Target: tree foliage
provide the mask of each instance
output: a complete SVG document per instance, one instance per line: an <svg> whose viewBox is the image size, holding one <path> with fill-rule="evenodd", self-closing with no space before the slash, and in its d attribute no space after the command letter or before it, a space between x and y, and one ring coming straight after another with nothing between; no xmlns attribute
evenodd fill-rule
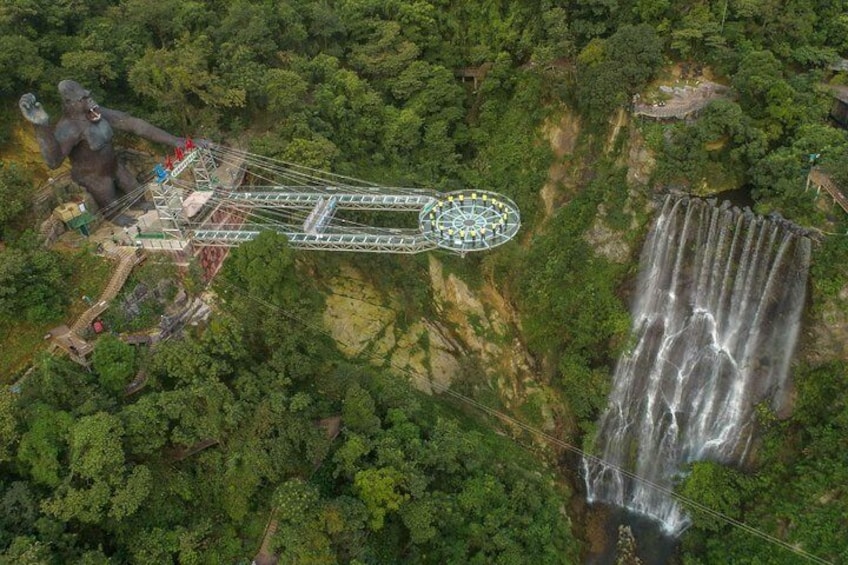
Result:
<svg viewBox="0 0 848 565"><path fill-rule="evenodd" d="M66 264L58 253L41 248L33 237L22 238L15 247L8 247L0 252L0 316L10 320L22 318L34 322L47 322L55 319L61 314L68 299L66 294L65 279L68 274Z"/></svg>
<svg viewBox="0 0 848 565"><path fill-rule="evenodd" d="M523 451L489 431L461 426L447 410L412 391L403 380L348 363L327 343L312 346L315 286L296 272L294 253L280 236L267 233L234 252L220 282L222 310L203 330L159 346L147 364L148 386L128 398L120 394L135 369L132 351L116 338L108 337L96 345L92 374L69 362L47 356L19 393L0 402L0 464L6 473L0 487L0 504L21 509L22 519L0 539L3 559L34 555L53 561L236 562L254 551L270 510L279 524L270 544L283 561L334 562L511 562L524 555L539 563L572 563L578 552L550 474ZM340 419L340 435L333 441L326 430Z"/></svg>
<svg viewBox="0 0 848 565"><path fill-rule="evenodd" d="M624 173L608 161L591 162L572 199L548 219L538 197L553 157L539 129L550 109L572 102L593 136L606 134L608 117L675 60L707 65L732 87L733 100L713 102L696 121L647 129L659 162L654 180L661 186L751 186L759 209L815 225L826 217L800 188L812 153L839 182L848 178L845 135L825 123L830 97L818 84L832 77L826 67L848 48L848 26L842 2L746 0L677 3L661 0L481 2L334 0L307 2L102 0L97 2L0 2L0 128L3 141L20 121L15 102L23 92L36 92L54 117L59 106L56 83L70 76L83 82L104 105L130 110L166 128L216 139L248 136L252 152L388 184L499 191L518 202L528 237L492 259L517 303L532 352L551 361L571 413L587 428L605 399L609 370L628 330L621 290L628 268L597 256L583 236L603 204L625 205ZM282 236L269 233L231 253L216 287L223 311L203 330L160 347L149 362L150 384L136 398L119 395L138 361L115 340L106 339L96 348L93 374L58 359L42 358L17 397L0 399L0 560L15 562L235 562L254 550L272 500L281 506L276 544L286 561L347 562L576 562L578 557L553 488L524 466L536 467L482 431L465 429L396 382L344 362L317 327L320 298ZM800 371L797 415L768 435L764 459L752 475L710 464L696 464L684 489L694 496L836 561L848 559L839 545L845 494L827 485L844 483L843 367L826 365ZM6 240L0 255L0 315L43 322L60 318L67 301L61 257L13 234L30 180L16 165L0 164L0 221ZM768 562L781 559L735 531L697 517L689 554L724 563L742 555ZM815 293L837 298L844 285L844 244L829 239L814 264ZM342 434L332 443L318 421L342 414ZM457 74L487 70L483 81L457 81Z"/></svg>
<svg viewBox="0 0 848 565"><path fill-rule="evenodd" d="M635 26L628 25L620 27L608 39L591 41L577 57L576 90L575 94L578 107L591 123L602 124L614 110L628 103L631 97L642 89L658 70L662 62L662 43L654 28L646 24L640 24Z"/></svg>
<svg viewBox="0 0 848 565"><path fill-rule="evenodd" d="M135 368L134 363L135 352L130 345L113 336L107 336L99 340L92 356L93 366L99 377L100 384L107 390L115 394L123 392L133 377Z"/></svg>
<svg viewBox="0 0 848 565"><path fill-rule="evenodd" d="M24 209L32 190L32 179L18 166L0 161L0 200L3 204L0 214L0 234L7 232L7 227Z"/></svg>

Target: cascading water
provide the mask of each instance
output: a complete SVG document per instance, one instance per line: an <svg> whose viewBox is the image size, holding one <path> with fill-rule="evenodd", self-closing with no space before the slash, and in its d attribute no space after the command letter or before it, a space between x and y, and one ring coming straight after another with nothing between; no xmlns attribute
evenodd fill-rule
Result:
<svg viewBox="0 0 848 565"><path fill-rule="evenodd" d="M770 398L773 409L779 410L786 398L788 369L799 329L811 251L811 240L786 222L770 220L729 206L716 207L702 200L667 197L642 252L637 299L633 307L633 347L619 359L607 408L599 422L595 446L599 459L583 459L588 500L613 504L657 520L667 534L677 535L689 525L689 519L672 497L633 475L669 489L689 461L706 460L740 462L751 445L755 404Z"/></svg>

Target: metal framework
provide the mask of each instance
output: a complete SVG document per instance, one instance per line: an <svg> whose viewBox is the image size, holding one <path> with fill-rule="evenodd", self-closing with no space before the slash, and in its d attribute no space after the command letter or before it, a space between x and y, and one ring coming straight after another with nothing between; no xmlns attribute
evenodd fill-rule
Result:
<svg viewBox="0 0 848 565"><path fill-rule="evenodd" d="M233 204L247 204L258 207L299 209L304 208L314 208L322 198L335 197L337 208L353 210L377 210L418 211L437 200L439 193L431 191L392 193L390 188L369 189L374 192L349 192L347 188L333 187L318 188L311 186L288 186L283 190L277 187L252 187L250 192L234 192L226 196Z"/></svg>
<svg viewBox="0 0 848 565"><path fill-rule="evenodd" d="M305 183L256 184L239 189L244 173L244 165L226 165L227 154L216 155L206 148L193 147L184 153L177 151L178 162L156 167L156 181L151 189L162 227L163 238L189 241L196 246L234 247L253 239L263 230L273 230L286 236L291 246L298 249L408 254L443 249L462 254L494 248L512 239L520 227L520 213L516 205L504 196L489 191L464 191L441 193L432 190L328 183L329 174L313 177L298 171L290 173L290 177L307 179ZM418 228L392 228L363 225L341 219L336 214L342 210L417 213ZM240 218L239 224L220 224L221 211L231 210L230 216ZM254 157L259 165L269 168L269 160L245 154L240 156L242 164ZM273 221L266 217L276 213L292 214L283 221ZM225 187L219 179L225 167L232 181ZM191 171L192 180L188 183L176 180L187 171ZM198 213L199 207L208 208L214 202L215 213Z"/></svg>
<svg viewBox="0 0 848 565"><path fill-rule="evenodd" d="M462 253L487 249L498 246L512 239L520 227L520 217L518 208L512 201L496 193L480 191L463 191L447 194L422 209L419 218L420 227L425 236L435 242L439 247Z"/></svg>
<svg viewBox="0 0 848 565"><path fill-rule="evenodd" d="M410 230L379 228L372 228L368 231L356 232L349 230L342 233L308 233L279 231L288 238L290 246L300 249L312 250L397 253L411 254L436 249L437 245L418 230ZM193 231L193 240L199 244L232 247L255 238L267 226L243 226L244 229L201 229Z"/></svg>
<svg viewBox="0 0 848 565"><path fill-rule="evenodd" d="M159 217L162 232L166 238L180 240L185 239L184 229L185 219L182 212L183 200L181 191L174 187L171 175L161 174L160 169L156 168L157 182L151 183L150 188L154 204Z"/></svg>

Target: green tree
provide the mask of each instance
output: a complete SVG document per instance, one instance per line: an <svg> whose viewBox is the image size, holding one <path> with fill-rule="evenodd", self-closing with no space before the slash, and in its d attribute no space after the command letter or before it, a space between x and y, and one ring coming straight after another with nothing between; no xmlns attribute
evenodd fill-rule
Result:
<svg viewBox="0 0 848 565"><path fill-rule="evenodd" d="M14 164L7 164L0 160L0 201L5 202L0 213L0 234L6 233L11 222L23 211L33 189L33 182L30 176Z"/></svg>
<svg viewBox="0 0 848 565"><path fill-rule="evenodd" d="M20 35L11 29L0 34L0 68L4 68L4 72L0 74L0 97L7 98L17 97L27 88L32 88L42 76L45 71L46 64L39 52L37 43L30 38Z"/></svg>
<svg viewBox="0 0 848 565"><path fill-rule="evenodd" d="M170 108L177 125L185 131L190 131L197 127L192 120L200 120L200 114L196 100L210 108L217 109L238 108L244 106L246 94L243 88L226 85L210 67L213 46L208 37L201 35L194 37L185 34L173 49L147 49L145 53L131 68L128 77L131 86L138 93L159 101L163 108Z"/></svg>
<svg viewBox="0 0 848 565"><path fill-rule="evenodd" d="M370 514L369 526L374 532L383 529L387 515L397 512L409 498L408 494L404 492L403 477L399 471L391 467L366 469L358 472L354 478L354 490L364 503Z"/></svg>
<svg viewBox="0 0 848 565"><path fill-rule="evenodd" d="M27 481L14 481L7 485L0 484L0 524L0 547L7 547L16 535L25 535L33 531L36 521L39 517L38 498Z"/></svg>
<svg viewBox="0 0 848 565"><path fill-rule="evenodd" d="M831 166L838 176L842 170L840 163L848 151L848 138L844 131L823 124L809 123L800 126L791 142L770 152L754 163L750 170L750 176L759 211L767 213L776 210L794 221L808 225L819 225L823 219L821 212L815 207L815 199L811 193L804 190L807 175L811 166L809 155L819 153L821 166L830 172Z"/></svg>
<svg viewBox="0 0 848 565"><path fill-rule="evenodd" d="M578 56L576 93L577 97L577 104L584 116L597 125L601 125L615 109L627 103L632 95L641 90L654 75L662 63L662 43L654 28L646 24L621 26L609 39L602 41L592 41Z"/></svg>
<svg viewBox="0 0 848 565"><path fill-rule="evenodd" d="M18 417L17 395L7 386L0 386L0 464L10 460L13 456L20 433L18 429Z"/></svg>
<svg viewBox="0 0 848 565"><path fill-rule="evenodd" d="M338 160L340 153L337 147L329 140L321 136L316 135L309 139L297 138L288 143L280 156L283 160L319 170L330 170L334 168L334 163Z"/></svg>
<svg viewBox="0 0 848 565"><path fill-rule="evenodd" d="M125 432L125 437L128 453L139 456L146 456L154 454L163 448L169 440L169 430L171 422L164 417L159 403L161 394L156 393L144 395L136 401L122 409L119 415L122 421Z"/></svg>
<svg viewBox="0 0 848 565"><path fill-rule="evenodd" d="M721 21L710 9L709 5L702 3L697 3L685 12L677 25L671 30L671 48L675 51L684 59L702 59L715 49L723 45L725 40L721 32Z"/></svg>
<svg viewBox="0 0 848 565"><path fill-rule="evenodd" d="M354 383L348 390L343 403L342 412L342 418L345 426L349 428L354 432L369 436L375 434L380 427L380 419L376 414L375 410L376 406L369 393Z"/></svg>
<svg viewBox="0 0 848 565"><path fill-rule="evenodd" d="M48 544L40 541L32 536L19 536L14 538L11 544L0 554L0 558L7 563L13 563L25 565L46 565L52 561L50 549Z"/></svg>
<svg viewBox="0 0 848 565"><path fill-rule="evenodd" d="M123 392L135 374L135 351L131 346L114 336L105 336L98 341L92 356L93 366L98 375L100 384L110 392L117 395Z"/></svg>
<svg viewBox="0 0 848 565"><path fill-rule="evenodd" d="M291 479L278 487L273 495L279 523L277 533L274 537L274 543L282 559L289 562L299 562L320 564L337 562L331 547L331 541L325 530L321 518L323 507L320 495L315 487L298 479Z"/></svg>
<svg viewBox="0 0 848 565"><path fill-rule="evenodd" d="M20 246L8 248L0 253L0 315L9 319L17 319L21 317L32 322L46 322L54 319L63 312L63 308L67 301L65 284L66 266L58 254L41 248L34 242L27 242Z"/></svg>
<svg viewBox="0 0 848 565"><path fill-rule="evenodd" d="M54 492L52 497L43 504L44 511L64 521L74 519L83 523L96 524L108 517L119 521L135 513L152 488L152 475L144 465L138 465L131 469L127 466L122 444L123 427L118 417L102 412L80 418L70 429L69 448L69 465L62 483Z"/></svg>
<svg viewBox="0 0 848 565"><path fill-rule="evenodd" d="M418 46L403 37L401 33L402 26L396 21L372 20L368 22L369 29L364 34L361 43L354 45L349 56L350 63L365 76L370 78L383 79L396 76L413 61L417 58L419 51Z"/></svg>
<svg viewBox="0 0 848 565"><path fill-rule="evenodd" d="M166 384L178 387L188 385L213 385L219 382L228 381L235 376L239 362L248 357L240 327L232 318L220 317L211 321L208 331L198 338L191 338L164 345L151 364L152 372L158 374Z"/></svg>
<svg viewBox="0 0 848 565"><path fill-rule="evenodd" d="M700 119L690 124L676 124L666 134L661 149L663 153L656 174L656 181L671 184L687 184L693 187L704 186L713 191L719 191L743 185L749 177L751 166L763 157L768 148L763 132L754 125L751 119L736 102L728 100L715 100L701 112Z"/></svg>
<svg viewBox="0 0 848 565"><path fill-rule="evenodd" d="M161 394L158 399L158 404L164 417L169 420L170 440L173 445L188 448L203 440L222 438L227 430L233 428L233 397L231 391L221 382L211 381L190 385L180 389Z"/></svg>
<svg viewBox="0 0 848 565"><path fill-rule="evenodd" d="M65 455L67 448L68 434L73 422L72 416L66 412L53 410L44 404L38 404L30 408L30 413L27 419L26 431L22 434L17 453L17 460L27 471L34 481L54 488L60 483L65 465Z"/></svg>
<svg viewBox="0 0 848 565"><path fill-rule="evenodd" d="M265 75L264 89L268 100L268 108L274 115L282 117L288 116L300 110L306 103L305 98L308 91L308 83L297 73L291 70L274 68L269 70Z"/></svg>
<svg viewBox="0 0 848 565"><path fill-rule="evenodd" d="M739 473L730 468L714 462L696 462L691 465L691 470L680 490L681 494L688 499L692 500L713 511L735 519L741 518L741 505L746 488L745 478ZM726 521L719 519L714 514L692 509L690 513L696 527L705 530L716 531L729 527Z"/></svg>
<svg viewBox="0 0 848 565"><path fill-rule="evenodd" d="M803 92L811 88L800 80L789 82L784 75L784 65L772 52L764 50L747 52L741 59L737 70L732 79L733 86L739 97L739 103L765 133L768 140L774 143L786 134L791 134L800 124L812 119L825 117L822 110Z"/></svg>
<svg viewBox="0 0 848 565"><path fill-rule="evenodd" d="M61 64L64 71L75 78L80 84L87 85L92 89L95 85L102 86L108 84L119 77L116 68L117 60L113 53L88 49L77 51L70 51L63 54L61 58Z"/></svg>
<svg viewBox="0 0 848 565"><path fill-rule="evenodd" d="M619 27L616 31L607 41L606 47L607 59L619 65L619 71L630 93L638 92L650 81L663 63L662 41L653 27L646 24L626 25Z"/></svg>
<svg viewBox="0 0 848 565"><path fill-rule="evenodd" d="M248 244L235 249L227 261L221 274L222 281L221 292L225 299L234 301L245 300L245 294L265 300L274 305L286 308L298 304L302 298L301 289L295 270L294 253L289 247L285 236L272 231L263 231L258 237Z"/></svg>
<svg viewBox="0 0 848 565"><path fill-rule="evenodd" d="M272 363L288 377L309 375L314 358L325 344L325 339L310 325L320 300L310 281L297 272L294 253L289 247L285 236L269 230L263 232L254 240L236 249L229 257L215 283L225 307L238 321L240 334L250 353L258 358L273 359Z"/></svg>

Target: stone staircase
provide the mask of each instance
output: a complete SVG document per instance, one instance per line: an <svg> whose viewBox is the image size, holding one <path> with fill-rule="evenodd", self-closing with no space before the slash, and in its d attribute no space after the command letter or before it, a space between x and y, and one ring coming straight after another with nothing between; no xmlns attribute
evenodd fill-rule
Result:
<svg viewBox="0 0 848 565"><path fill-rule="evenodd" d="M113 272L111 279L101 294L97 302L81 315L70 328L72 332L79 334L93 322L108 307L110 302L116 297L135 265L144 259L139 253L139 249L132 247L120 246L113 249L112 254L118 261L118 266Z"/></svg>

